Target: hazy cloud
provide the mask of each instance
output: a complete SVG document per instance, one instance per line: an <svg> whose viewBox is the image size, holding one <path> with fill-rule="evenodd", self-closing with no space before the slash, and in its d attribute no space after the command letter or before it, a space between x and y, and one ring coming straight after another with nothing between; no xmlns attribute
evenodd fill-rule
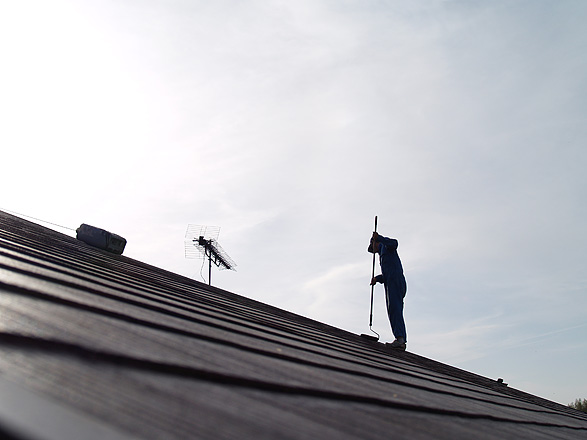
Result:
<svg viewBox="0 0 587 440"><path fill-rule="evenodd" d="M376 214L381 234L398 237L408 283L406 317L411 350L487 375L508 374L532 392L567 403L578 397L561 375L558 395L539 378L549 373L533 364L533 377L522 375L537 350L584 364L585 296L587 161L585 27L587 3L576 1L415 2L333 1L270 2L126 1L109 2L12 2L0 10L0 52L4 67L0 75L0 139L4 154L2 207L74 227L86 221L127 237L127 255L199 279L201 262L183 259L183 238L188 223L222 226L219 242L237 263L237 272L213 273L214 285L359 333L368 331L371 261L366 249ZM380 286L376 287L374 327L386 340L391 339Z"/></svg>

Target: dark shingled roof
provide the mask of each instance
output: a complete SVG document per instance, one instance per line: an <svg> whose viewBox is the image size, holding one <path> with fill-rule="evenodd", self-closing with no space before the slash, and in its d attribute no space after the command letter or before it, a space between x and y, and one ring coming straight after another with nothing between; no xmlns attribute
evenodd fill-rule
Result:
<svg viewBox="0 0 587 440"><path fill-rule="evenodd" d="M0 437L24 439L218 439L379 439L383 438L430 439L587 439L587 414L519 391L492 380L407 352L392 352L380 343L368 341L359 336L169 272L126 257L93 248L81 241L0 211Z"/></svg>

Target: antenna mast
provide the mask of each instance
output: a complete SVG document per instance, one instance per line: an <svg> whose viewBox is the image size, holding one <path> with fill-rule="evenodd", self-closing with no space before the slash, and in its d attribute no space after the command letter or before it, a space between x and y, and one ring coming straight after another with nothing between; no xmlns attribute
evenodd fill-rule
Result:
<svg viewBox="0 0 587 440"><path fill-rule="evenodd" d="M211 285L211 270L213 262L220 270L226 269L234 270L236 264L226 253L222 248L217 241L220 229L219 227L202 226L189 224L186 232L185 243L185 258L208 258L209 274L209 285Z"/></svg>

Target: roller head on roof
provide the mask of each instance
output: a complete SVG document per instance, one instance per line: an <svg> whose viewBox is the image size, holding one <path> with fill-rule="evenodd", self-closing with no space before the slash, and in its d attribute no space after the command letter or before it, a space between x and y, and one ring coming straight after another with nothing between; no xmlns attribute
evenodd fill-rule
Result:
<svg viewBox="0 0 587 440"><path fill-rule="evenodd" d="M117 254L122 254L126 245L126 239L118 235L90 225L82 224L76 231L77 235L77 239L82 241L92 246Z"/></svg>

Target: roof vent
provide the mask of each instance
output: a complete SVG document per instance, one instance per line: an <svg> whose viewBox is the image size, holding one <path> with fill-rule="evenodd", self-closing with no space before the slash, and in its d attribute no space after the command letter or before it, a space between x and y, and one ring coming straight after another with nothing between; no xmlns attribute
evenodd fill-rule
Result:
<svg viewBox="0 0 587 440"><path fill-rule="evenodd" d="M85 224L82 224L76 231L77 235L76 238L92 246L117 254L122 254L127 242L124 238L118 235L96 227Z"/></svg>

